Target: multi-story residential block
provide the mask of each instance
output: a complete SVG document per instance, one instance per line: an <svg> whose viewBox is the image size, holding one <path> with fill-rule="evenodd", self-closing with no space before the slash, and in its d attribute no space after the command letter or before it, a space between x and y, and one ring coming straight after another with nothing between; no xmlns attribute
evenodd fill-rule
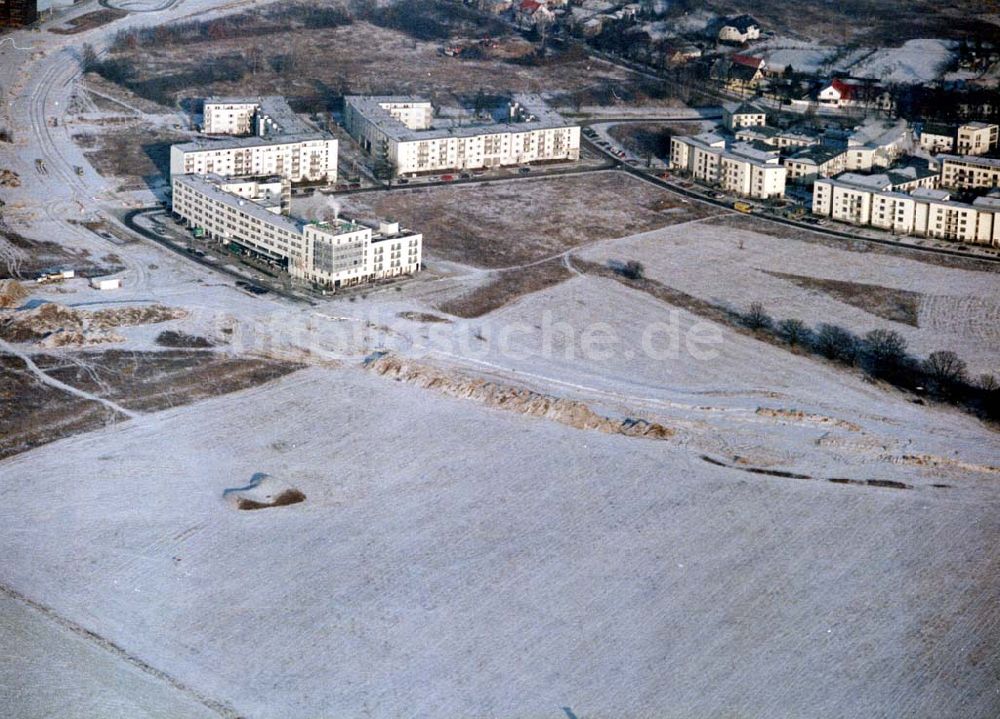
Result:
<svg viewBox="0 0 1000 719"><path fill-rule="evenodd" d="M751 126L739 128L734 132L737 140L749 143L755 142L781 149L810 147L820 144L820 138L815 135L803 131L789 130L782 130L774 127L764 126Z"/></svg>
<svg viewBox="0 0 1000 719"><path fill-rule="evenodd" d="M367 226L341 219L324 222L306 222L274 211L273 183L259 183L256 187L245 181L231 181L217 175L176 174L172 178L173 213L187 221L188 226L201 229L212 239L228 245L234 250L274 264L296 278L325 288L334 289L417 272L422 264L422 235L401 229L397 223L381 223L377 231Z"/></svg>
<svg viewBox="0 0 1000 719"><path fill-rule="evenodd" d="M672 138L670 166L674 170L689 173L694 179L707 184L718 185L726 191L740 196L761 199L784 197L786 170L780 163L777 153L758 150L744 143L727 144L726 139L714 134L708 133L697 136L676 136Z"/></svg>
<svg viewBox="0 0 1000 719"><path fill-rule="evenodd" d="M835 179L819 178L813 184L813 213L858 225L868 225L896 233L940 239L1000 246L1000 197L979 198L972 204L955 202L946 191L919 187L908 194L880 188L874 182L858 183L855 177L843 177Z"/></svg>
<svg viewBox="0 0 1000 719"><path fill-rule="evenodd" d="M435 118L432 104L421 98L401 96L349 96L345 98L345 127L365 151L380 161L388 163L398 175L413 175L451 170L491 168L545 161L579 160L580 127L568 122L547 107L539 96L516 95L508 105L501 120L475 121L464 124L444 118Z"/></svg>
<svg viewBox="0 0 1000 719"><path fill-rule="evenodd" d="M315 181L335 182L337 178L338 141L329 133L317 131L298 118L282 97L269 96L258 98L218 97L205 99L203 129L207 134L226 135L225 139L204 139L173 145L171 149L170 174L214 174L226 177L277 175L292 182Z"/></svg>
<svg viewBox="0 0 1000 719"><path fill-rule="evenodd" d="M954 151L955 147L956 127L939 123L924 123L918 137L918 144L921 149L931 153L948 152Z"/></svg>
<svg viewBox="0 0 1000 719"><path fill-rule="evenodd" d="M212 97L204 99L203 108L203 131L207 134L219 134L243 136L249 135L266 136L282 134L307 134L312 130L297 117L282 96L265 96L259 98L227 97Z"/></svg>
<svg viewBox="0 0 1000 719"><path fill-rule="evenodd" d="M723 108L723 117L724 125L731 131L735 132L741 128L756 127L762 127L766 125L766 112L762 109L750 103L743 103L733 109L727 108Z"/></svg>
<svg viewBox="0 0 1000 719"><path fill-rule="evenodd" d="M940 186L957 189L971 189L994 188L1000 186L1000 159L966 155L962 156L958 155L941 154L935 158L932 167L939 166L941 171Z"/></svg>
<svg viewBox="0 0 1000 719"><path fill-rule="evenodd" d="M963 155L984 155L997 146L1000 135L1000 125L982 122L971 122L959 126L957 132L956 152Z"/></svg>
<svg viewBox="0 0 1000 719"><path fill-rule="evenodd" d="M313 181L335 182L337 178L338 141L327 133L313 133L306 135L278 135L263 137L236 137L223 140L200 140L172 145L170 156L170 174L215 174L226 177L278 175L292 182Z"/></svg>
<svg viewBox="0 0 1000 719"><path fill-rule="evenodd" d="M848 156L846 150L816 145L797 152L783 159L783 164L787 171L787 180L794 183L808 184L821 177L830 177L841 173L848 169Z"/></svg>

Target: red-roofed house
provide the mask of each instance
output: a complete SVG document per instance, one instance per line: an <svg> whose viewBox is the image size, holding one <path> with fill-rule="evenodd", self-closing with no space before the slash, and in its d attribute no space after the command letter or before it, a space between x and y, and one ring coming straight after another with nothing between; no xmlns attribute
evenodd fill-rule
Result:
<svg viewBox="0 0 1000 719"><path fill-rule="evenodd" d="M554 15L545 4L536 0L523 0L517 5L515 15L516 21L523 27L530 27L538 25L540 23L551 23L554 19Z"/></svg>
<svg viewBox="0 0 1000 719"><path fill-rule="evenodd" d="M740 54L733 54L731 57L733 63L751 68L756 70L763 71L767 65L763 58Z"/></svg>
<svg viewBox="0 0 1000 719"><path fill-rule="evenodd" d="M820 90L817 97L820 104L829 106L842 107L852 104L855 98L855 87L839 79L834 79Z"/></svg>

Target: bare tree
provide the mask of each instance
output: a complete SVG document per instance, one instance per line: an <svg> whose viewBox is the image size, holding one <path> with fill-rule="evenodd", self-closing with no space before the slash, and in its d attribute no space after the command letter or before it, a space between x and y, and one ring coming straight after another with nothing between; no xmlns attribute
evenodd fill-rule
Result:
<svg viewBox="0 0 1000 719"><path fill-rule="evenodd" d="M966 363L953 352L949 351L937 351L930 354L923 364L926 372L935 382L942 386L946 386L956 384L964 380L966 376Z"/></svg>
<svg viewBox="0 0 1000 719"><path fill-rule="evenodd" d="M92 71L96 69L98 61L98 56L93 46L89 43L84 43L81 49L81 54L80 65L81 69L84 73Z"/></svg>
<svg viewBox="0 0 1000 719"><path fill-rule="evenodd" d="M980 389L986 392L995 392L1000 390L1000 383L994 375L990 374L982 374L978 379L977 383Z"/></svg>
<svg viewBox="0 0 1000 719"><path fill-rule="evenodd" d="M772 327L772 319L766 312L761 302L754 302L750 304L747 312L743 316L743 321L746 326L752 329L764 329Z"/></svg>
<svg viewBox="0 0 1000 719"><path fill-rule="evenodd" d="M857 357L858 343L857 338L844 328L835 325L821 324L816 334L814 341L814 348L827 358L853 363Z"/></svg>
<svg viewBox="0 0 1000 719"><path fill-rule="evenodd" d="M634 260L630 260L623 262L614 261L609 263L612 269L622 276L628 279L637 280L643 279L644 275L644 266L641 262Z"/></svg>
<svg viewBox="0 0 1000 719"><path fill-rule="evenodd" d="M906 356L907 345L905 339L897 332L893 330L877 329L869 332L864 336L863 349L867 358L872 363L872 369L877 373L897 368Z"/></svg>

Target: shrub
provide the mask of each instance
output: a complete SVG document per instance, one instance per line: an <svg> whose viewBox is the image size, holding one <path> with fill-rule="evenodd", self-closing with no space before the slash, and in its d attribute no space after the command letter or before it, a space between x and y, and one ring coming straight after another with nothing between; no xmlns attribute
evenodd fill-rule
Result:
<svg viewBox="0 0 1000 719"><path fill-rule="evenodd" d="M792 346L808 343L811 334L809 329L802 320L794 319L786 319L779 322L777 329L779 336Z"/></svg>
<svg viewBox="0 0 1000 719"><path fill-rule="evenodd" d="M813 341L814 348L825 357L842 361L848 363L852 363L856 360L858 349L858 340L850 331L838 326L824 323L820 325Z"/></svg>
<svg viewBox="0 0 1000 719"><path fill-rule="evenodd" d="M750 304L747 312L742 316L742 320L745 325L751 329L768 329L772 327L772 319L766 312L761 302L754 302Z"/></svg>

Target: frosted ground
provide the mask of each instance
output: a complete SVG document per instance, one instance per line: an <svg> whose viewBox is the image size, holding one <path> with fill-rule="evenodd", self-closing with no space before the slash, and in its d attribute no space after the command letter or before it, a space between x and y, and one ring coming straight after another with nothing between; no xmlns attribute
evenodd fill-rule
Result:
<svg viewBox="0 0 1000 719"><path fill-rule="evenodd" d="M858 488L756 476L707 464L686 446L583 432L443 398L355 371L311 370L266 388L149 417L103 434L69 439L0 466L4 492L3 555L33 557L4 567L4 584L24 589L175 678L248 716L558 716L565 705L581 716L653 716L667 706L679 715L800 716L989 716L997 701L990 691L997 617L991 610L997 501L963 485L949 491ZM302 505L260 512L236 513L220 495L259 470L292 482L309 497ZM398 459L384 466L371 462L373 447L393 447ZM920 476L921 470L885 467L894 477ZM474 462L454 450L464 443L477 446Z"/></svg>
<svg viewBox="0 0 1000 719"><path fill-rule="evenodd" d="M706 219L603 244L580 255L598 260L639 258L645 265L647 276L698 297L744 311L753 302L761 302L775 319L799 318L811 325L827 322L839 324L859 334L875 328L893 329L904 335L914 353L923 356L940 349L954 350L967 362L973 375L1000 370L997 348L1000 337L1000 297L995 274L939 266L916 260L871 252L847 252L827 245L798 242L751 231L718 225L718 220ZM815 289L804 288L772 273L785 273L805 277L839 280L915 292L920 296L915 327L902 322L887 320Z"/></svg>
<svg viewBox="0 0 1000 719"><path fill-rule="evenodd" d="M954 42L940 39L915 39L906 41L900 48L870 49L855 55L846 62L836 63L836 69L849 70L854 77L869 77L891 82L913 83L930 82L941 76L953 55Z"/></svg>
<svg viewBox="0 0 1000 719"><path fill-rule="evenodd" d="M70 39L47 35L44 55L18 55L6 44L0 70L4 86L27 97L2 109L22 144L2 158L25 182L3 195L15 229L96 256L119 253L127 285L111 299L75 281L33 296L74 305L163 303L190 313L169 327L215 339L233 330L219 352L296 359L309 367L269 385L160 412L53 443L0 462L0 716L21 717L568 716L581 717L995 717L998 713L997 434L956 409L918 405L857 375L717 327L713 356L652 357L636 352L651 321L674 321L687 338L700 319L609 280L581 275L475 320L400 320L400 312L433 312L439 301L483 282L483 271L444 262L402 288L308 306L239 292L228 279L145 242L116 246L66 221L152 199L147 192L124 193L95 173L64 127L43 129L73 91L75 45L151 19L147 14ZM900 329L916 349L951 347L979 369L996 365L995 314L996 276L796 242L747 231L740 251L732 229L703 221L632 238L610 238L579 253L593 259L636 257L664 284L735 305L759 298L774 314ZM374 375L361 362L378 349L445 372L472 390L486 382L579 400L604 415L660 421L675 434L657 441L580 429ZM764 273L765 269L912 289L926 296L918 327L898 326ZM239 512L221 496L261 471L306 495L299 505ZM609 357L584 356L579 339L600 321L618 338ZM123 328L123 349L152 350L159 326ZM576 338L544 347L547 316ZM186 0L163 15L209 10L211 0ZM34 173L35 157L47 158L50 176ZM19 47L39 39L20 32Z"/></svg>

